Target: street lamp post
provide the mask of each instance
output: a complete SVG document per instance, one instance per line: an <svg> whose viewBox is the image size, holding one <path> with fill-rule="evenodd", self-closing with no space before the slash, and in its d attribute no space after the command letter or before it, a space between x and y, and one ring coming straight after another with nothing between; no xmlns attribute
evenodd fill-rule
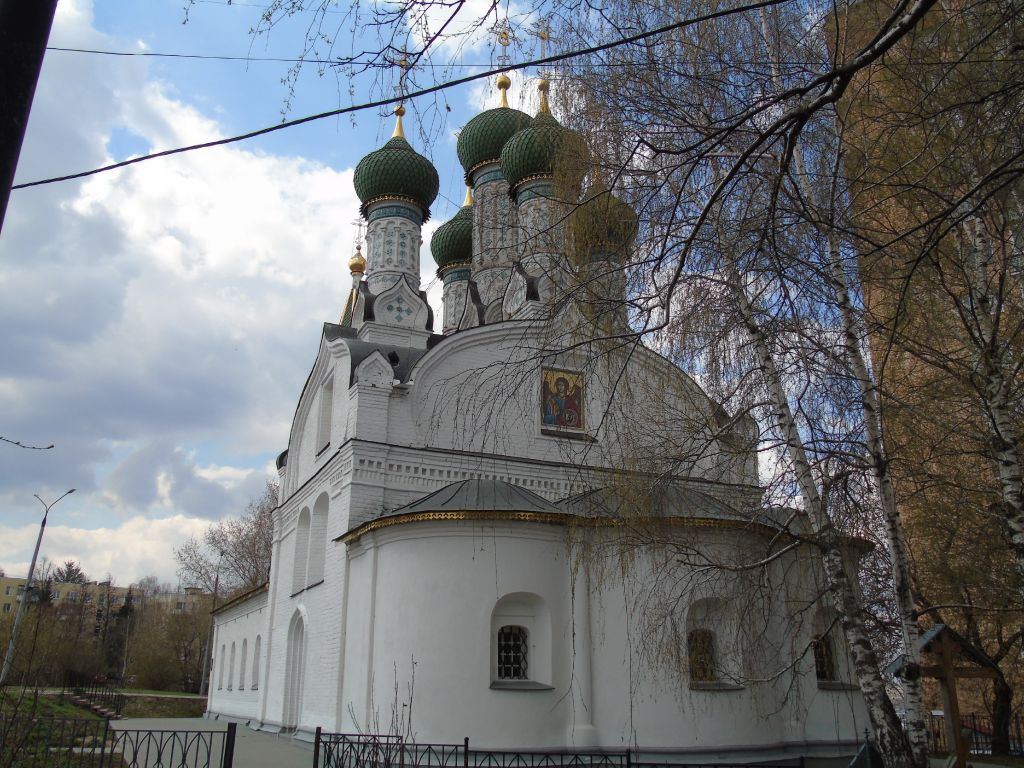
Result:
<svg viewBox="0 0 1024 768"><path fill-rule="evenodd" d="M204 664L201 678L200 695L208 695L213 661L214 620L213 611L217 609L217 604L219 585L219 577L222 561L224 554L224 550L220 550L215 575L215 580L213 594L213 601L210 619L210 625L206 647L204 650Z"/></svg>
<svg viewBox="0 0 1024 768"><path fill-rule="evenodd" d="M0 686L5 684L13 661L19 625L31 592L33 575L43 536L49 512L55 505L65 497L75 492L75 489L69 489L52 503L47 504L35 493L34 497L44 506L44 513L27 577L26 585L22 598L18 603L18 607L15 617L9 645L0 672Z"/></svg>

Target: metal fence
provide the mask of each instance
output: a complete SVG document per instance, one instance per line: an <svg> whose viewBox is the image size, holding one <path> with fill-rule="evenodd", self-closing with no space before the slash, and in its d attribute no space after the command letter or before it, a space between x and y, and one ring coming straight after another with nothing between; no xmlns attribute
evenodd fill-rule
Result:
<svg viewBox="0 0 1024 768"><path fill-rule="evenodd" d="M70 683L66 677L61 697L69 697L74 701L99 711L102 716L120 717L127 702L127 697L108 684L92 681L76 680Z"/></svg>
<svg viewBox="0 0 1024 768"><path fill-rule="evenodd" d="M992 754L993 722L991 716L979 715L963 715L960 719L962 731L967 742L969 751L974 754ZM931 714L929 718L929 749L934 752L949 752L944 716ZM1009 745L1010 755L1024 756L1024 722L1018 717L1011 720Z"/></svg>
<svg viewBox="0 0 1024 768"><path fill-rule="evenodd" d="M233 764L236 724L228 724L227 729L219 731L113 729L109 720L0 716L0 768L147 768L232 768Z"/></svg>
<svg viewBox="0 0 1024 768"><path fill-rule="evenodd" d="M313 762L314 768L682 768L705 768L700 764L649 760L629 750L564 751L550 750L503 750L471 749L468 737L460 744L423 744L407 742L398 736L386 735L329 733L317 727L315 738ZM773 764L758 763L756 768L792 768L803 765L802 759L796 759ZM738 765L731 768L749 768Z"/></svg>

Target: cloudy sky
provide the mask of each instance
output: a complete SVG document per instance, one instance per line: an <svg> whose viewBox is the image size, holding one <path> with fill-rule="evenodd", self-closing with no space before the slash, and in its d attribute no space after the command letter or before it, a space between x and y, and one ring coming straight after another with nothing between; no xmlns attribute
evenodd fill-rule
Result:
<svg viewBox="0 0 1024 768"><path fill-rule="evenodd" d="M286 441L296 400L314 359L323 322L337 320L350 282L345 265L353 249L358 205L351 174L360 157L383 143L391 132L392 120L369 110L355 117L324 120L252 141L160 159L82 180L14 191L0 241L0 436L55 449L31 452L0 443L0 565L10 576L26 573L42 510L33 493L51 501L70 488L78 489L51 512L41 554L53 561L80 560L88 575L127 584L151 574L176 582L172 548L215 521L239 512L262 487ZM111 56L50 50L46 56L18 169L19 183L91 168L130 156L240 133L279 122L288 96L286 63ZM292 57L301 52L302 15L262 37L252 37L262 5L225 0L61 0L50 40L51 47L252 57ZM434 143L429 151L442 178L427 235L455 212L465 192L453 144L457 128L497 95L482 85L446 92L441 108L428 106ZM381 90L367 77L352 84L308 66L296 85L290 117L333 109ZM491 54L486 39L463 47L458 55L486 64ZM433 282L433 263L426 249L422 255L424 285Z"/></svg>

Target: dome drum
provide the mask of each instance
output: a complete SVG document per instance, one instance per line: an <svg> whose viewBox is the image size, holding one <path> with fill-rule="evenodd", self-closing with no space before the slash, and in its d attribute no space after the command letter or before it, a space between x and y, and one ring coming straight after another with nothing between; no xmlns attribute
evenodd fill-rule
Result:
<svg viewBox="0 0 1024 768"><path fill-rule="evenodd" d="M446 265L438 268L437 273L438 278L442 280L443 285L447 285L450 283L464 281L469 279L471 274L471 262L460 262Z"/></svg>

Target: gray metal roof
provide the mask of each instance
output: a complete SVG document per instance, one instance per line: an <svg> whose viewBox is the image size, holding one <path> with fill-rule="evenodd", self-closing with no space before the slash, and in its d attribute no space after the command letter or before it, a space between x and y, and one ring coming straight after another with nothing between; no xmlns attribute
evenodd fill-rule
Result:
<svg viewBox="0 0 1024 768"><path fill-rule="evenodd" d="M435 334L428 339L427 349L417 349L408 347L369 342L358 339L356 330L333 323L325 323L323 331L328 342L343 338L351 356L351 370L350 379L354 377L356 367L375 351L379 351L394 369L394 378L406 383L414 365L426 354L429 349L446 337Z"/></svg>
<svg viewBox="0 0 1024 768"><path fill-rule="evenodd" d="M453 483L418 500L381 516L400 515L427 512L466 511L485 511L559 513L563 510L530 491L505 481L493 479L474 479Z"/></svg>
<svg viewBox="0 0 1024 768"><path fill-rule="evenodd" d="M662 483L652 487L611 486L587 492L561 500L558 505L567 513L583 517L627 518L632 517L694 517L750 521L727 503L700 491L673 483Z"/></svg>

